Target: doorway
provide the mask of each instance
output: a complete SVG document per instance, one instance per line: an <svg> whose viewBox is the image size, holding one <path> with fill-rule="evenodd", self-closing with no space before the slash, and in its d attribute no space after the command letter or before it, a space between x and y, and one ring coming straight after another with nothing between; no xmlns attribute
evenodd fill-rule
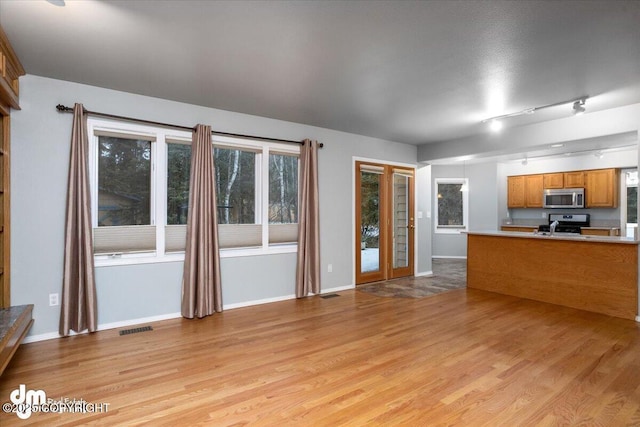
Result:
<svg viewBox="0 0 640 427"><path fill-rule="evenodd" d="M414 258L413 254L415 234L414 207L414 169L385 164L357 161L355 165L355 224L356 284L360 284L389 279L414 275Z"/></svg>

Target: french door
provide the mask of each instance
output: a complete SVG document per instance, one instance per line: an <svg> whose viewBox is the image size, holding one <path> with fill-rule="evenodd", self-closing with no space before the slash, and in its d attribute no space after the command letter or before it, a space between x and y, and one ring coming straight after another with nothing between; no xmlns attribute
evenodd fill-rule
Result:
<svg viewBox="0 0 640 427"><path fill-rule="evenodd" d="M356 252L356 284L414 275L413 255L415 227L413 214L414 210L414 170L390 165L365 162L356 162L355 194Z"/></svg>

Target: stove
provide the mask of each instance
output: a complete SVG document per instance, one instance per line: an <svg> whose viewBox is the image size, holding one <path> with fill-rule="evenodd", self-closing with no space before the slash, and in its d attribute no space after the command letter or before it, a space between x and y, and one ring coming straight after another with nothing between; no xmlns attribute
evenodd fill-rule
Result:
<svg viewBox="0 0 640 427"><path fill-rule="evenodd" d="M539 225L538 231L549 233L550 231L550 226L554 221L558 221L558 224L555 229L555 233L568 233L581 234L581 227L590 227L590 214L548 214L548 225Z"/></svg>

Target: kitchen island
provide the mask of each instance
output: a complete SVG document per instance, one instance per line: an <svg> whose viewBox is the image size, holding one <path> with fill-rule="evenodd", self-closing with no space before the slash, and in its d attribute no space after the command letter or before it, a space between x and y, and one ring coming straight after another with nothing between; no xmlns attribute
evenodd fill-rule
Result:
<svg viewBox="0 0 640 427"><path fill-rule="evenodd" d="M638 242L630 238L620 237L575 235L541 235L536 233L492 231L488 232L467 232L467 287L551 303L628 319L635 319L638 311Z"/></svg>

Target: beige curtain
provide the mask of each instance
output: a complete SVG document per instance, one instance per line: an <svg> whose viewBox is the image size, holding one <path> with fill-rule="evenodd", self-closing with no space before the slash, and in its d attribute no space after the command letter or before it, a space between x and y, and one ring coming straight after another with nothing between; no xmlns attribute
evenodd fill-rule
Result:
<svg viewBox="0 0 640 427"><path fill-rule="evenodd" d="M300 182L299 189L300 195L298 237L297 272L296 283L296 298L306 297L310 292L316 294L320 293L320 256L319 231L318 171L318 141L305 140L300 152Z"/></svg>
<svg viewBox="0 0 640 427"><path fill-rule="evenodd" d="M210 126L198 125L193 133L190 187L187 226L187 235L182 290L182 315L187 318L201 318L222 311L221 284L216 197L214 181L214 168Z"/></svg>
<svg viewBox="0 0 640 427"><path fill-rule="evenodd" d="M65 244L61 312L59 329L59 333L64 336L68 336L71 330L78 332L88 329L89 332L95 332L97 328L97 307L93 253L91 213L91 205L88 170L88 150L87 121L82 104L75 104L72 129L69 173L68 182L65 233Z"/></svg>

